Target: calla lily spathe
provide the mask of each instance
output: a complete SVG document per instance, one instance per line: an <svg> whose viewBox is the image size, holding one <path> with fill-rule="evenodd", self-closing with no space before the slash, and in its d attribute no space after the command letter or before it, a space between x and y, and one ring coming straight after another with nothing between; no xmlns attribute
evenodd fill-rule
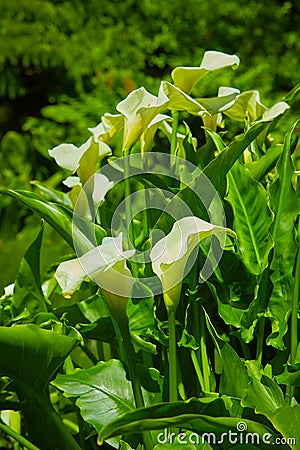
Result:
<svg viewBox="0 0 300 450"><path fill-rule="evenodd" d="M188 271L186 265L191 254L200 241L212 235L224 235L229 234L235 238L235 233L229 229L211 224L192 215L191 217L185 217L175 222L169 234L156 243L150 252L150 256L154 273L159 277L162 284L165 306L169 312L176 311L179 301L182 281Z"/></svg>
<svg viewBox="0 0 300 450"><path fill-rule="evenodd" d="M122 232L116 237L105 237L101 245L96 247L79 257L62 263L58 267L55 273L55 277L59 284L64 295L72 295L83 281L91 279L102 288L103 296L111 311L115 318L122 317L126 312L126 306L134 281L130 271L126 265L126 260L133 255L134 250L130 250L124 251L122 247Z"/></svg>
<svg viewBox="0 0 300 450"><path fill-rule="evenodd" d="M237 55L230 55L222 52L212 51L208 51L204 53L204 55L200 67L178 67L173 70L171 74L173 80L175 85L180 89L188 94L192 91L193 87L205 76L209 73L216 70L230 66L234 68L238 67L240 61Z"/></svg>
<svg viewBox="0 0 300 450"><path fill-rule="evenodd" d="M155 96L146 91L144 87L138 89L133 91L122 101L115 108L125 117L123 143L123 150L125 153L130 150L133 145L137 142L149 124L162 110L166 109L169 100L163 91L160 91L158 97Z"/></svg>
<svg viewBox="0 0 300 450"><path fill-rule="evenodd" d="M49 155L54 158L56 162L61 168L66 169L74 173L76 172L80 165L80 162L83 156L95 143L91 136L86 142L79 147L76 147L75 145L67 143L60 144L52 149L48 150ZM99 154L99 162L106 156L111 155L111 148L105 143L101 141L97 142Z"/></svg>
<svg viewBox="0 0 300 450"><path fill-rule="evenodd" d="M232 119L243 122L248 119L252 122L262 117L262 120L271 120L284 113L288 109L290 108L286 102L282 101L275 104L269 108L262 104L260 97L259 91L256 90L246 91L238 94L232 106L223 113Z"/></svg>
<svg viewBox="0 0 300 450"><path fill-rule="evenodd" d="M101 118L101 122L97 126L92 128L88 128L93 135L95 142L101 141L107 144L109 144L116 134L124 128L124 117L120 114L115 114L105 113Z"/></svg>
<svg viewBox="0 0 300 450"><path fill-rule="evenodd" d="M95 206L99 206L102 202L104 200L105 196L109 190L114 186L114 182L109 180L104 174L99 173L95 173L89 181L93 183L92 197L93 203L94 201ZM73 188L77 186L82 187L82 184L79 177L71 176L66 178L63 182L68 188Z"/></svg>

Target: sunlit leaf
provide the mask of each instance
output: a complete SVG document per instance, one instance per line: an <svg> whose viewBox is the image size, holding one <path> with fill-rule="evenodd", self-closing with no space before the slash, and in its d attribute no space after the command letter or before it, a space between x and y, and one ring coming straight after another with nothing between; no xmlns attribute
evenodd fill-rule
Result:
<svg viewBox="0 0 300 450"><path fill-rule="evenodd" d="M237 161L228 173L228 191L227 198L233 210L233 228L238 237L237 244L239 250L243 261L249 272L258 275L262 272L267 262L266 258L266 254L268 247L270 227L272 222L272 217L271 212L268 206L268 200L266 191L260 183L251 178L248 169Z"/></svg>
<svg viewBox="0 0 300 450"><path fill-rule="evenodd" d="M270 298L266 315L270 318L272 325L272 333L268 338L268 343L280 349L284 349L283 337L287 330L287 323L291 308L292 291L294 282L293 269L297 248L294 233L294 224L298 214L300 213L300 200L292 184L292 177L295 171L291 157L291 140L295 126L286 134L285 138L283 151L277 165L278 178L272 185L270 189L271 201L271 207L275 215L272 231L272 235L274 243L274 249L273 258L271 264L271 280L274 287Z"/></svg>
<svg viewBox="0 0 300 450"><path fill-rule="evenodd" d="M45 300L41 285L40 264L40 255L43 233L43 227L42 227L37 237L27 250L21 262L15 282L13 301L13 305L19 313L26 307L31 313L42 311L47 311Z"/></svg>

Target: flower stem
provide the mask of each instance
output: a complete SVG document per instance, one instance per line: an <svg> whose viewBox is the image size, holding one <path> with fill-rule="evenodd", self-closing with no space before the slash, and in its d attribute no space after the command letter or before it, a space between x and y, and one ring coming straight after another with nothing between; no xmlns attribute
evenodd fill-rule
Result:
<svg viewBox="0 0 300 450"><path fill-rule="evenodd" d="M200 318L200 343L202 370L203 375L204 379L204 389L206 392L210 392L210 368L208 358L206 345L205 330L205 321L204 312L202 308L199 308Z"/></svg>
<svg viewBox="0 0 300 450"><path fill-rule="evenodd" d="M170 154L172 155L176 155L177 141L177 135L179 120L179 112L177 111L172 113L173 120L172 125L171 145Z"/></svg>
<svg viewBox="0 0 300 450"><path fill-rule="evenodd" d="M169 338L169 398L170 402L176 402L178 398L177 387L177 364L176 341L176 330L175 311L168 311L168 316Z"/></svg>
<svg viewBox="0 0 300 450"><path fill-rule="evenodd" d="M130 335L128 320L118 321L118 324L123 341L127 362L130 379L132 386L135 403L137 408L143 408L145 405L141 388L140 379L137 367L135 354ZM142 433L145 445L146 450L152 450L153 446L151 435L149 431Z"/></svg>
<svg viewBox="0 0 300 450"><path fill-rule="evenodd" d="M291 364L295 364L298 342L298 308L299 304L300 282L300 247L298 247L297 257L296 261L295 278L294 286L292 303L291 322L291 351L290 360ZM298 236L300 232L300 219L299 217L298 228Z"/></svg>
<svg viewBox="0 0 300 450"><path fill-rule="evenodd" d="M9 436L15 440L19 443L25 448L29 450L39 450L39 448L37 447L21 435L15 431L10 427L4 424L0 423L0 430L1 430Z"/></svg>
<svg viewBox="0 0 300 450"><path fill-rule="evenodd" d="M130 181L130 151L125 155L124 162L124 176L125 198L125 203L126 225L127 229L128 227L129 239L133 247L135 242L134 231L133 226L130 226L132 217L131 216L131 207L130 196L131 192Z"/></svg>
<svg viewBox="0 0 300 450"><path fill-rule="evenodd" d="M124 176L125 198L125 204L126 226L128 230L128 234L129 238L128 248L132 247L135 248L135 238L134 229L132 221L131 199L130 198L131 191L130 182L130 150L125 153L124 164ZM136 264L132 262L131 267L134 278L138 278L138 270Z"/></svg>
<svg viewBox="0 0 300 450"><path fill-rule="evenodd" d="M259 326L257 342L256 355L256 359L261 365L262 361L263 350L264 340L265 320L265 317L261 317L259 322Z"/></svg>
<svg viewBox="0 0 300 450"><path fill-rule="evenodd" d="M299 305L300 283L300 247L299 245L296 260L295 277L293 295L292 301L291 322L291 338L290 345L291 349L290 358L290 364L294 364L296 360L298 343L299 339L298 326L298 311ZM290 404L294 394L294 386L287 386L287 391L286 396ZM300 232L300 218L299 216L298 229L298 237Z"/></svg>

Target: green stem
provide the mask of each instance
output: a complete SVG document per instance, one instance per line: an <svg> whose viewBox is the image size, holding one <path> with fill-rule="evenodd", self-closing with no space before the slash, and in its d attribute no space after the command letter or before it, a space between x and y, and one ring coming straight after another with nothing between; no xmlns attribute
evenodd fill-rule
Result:
<svg viewBox="0 0 300 450"><path fill-rule="evenodd" d="M298 332L298 310L299 304L300 282L300 248L298 248L295 273L295 279L294 286L292 303L291 322L291 354L290 359L291 365L295 363L297 351L299 333ZM300 221L299 219L298 228L298 235L300 232Z"/></svg>
<svg viewBox="0 0 300 450"><path fill-rule="evenodd" d="M296 360L298 343L299 338L298 327L298 312L299 304L300 282L300 247L298 247L297 257L296 261L295 278L294 285L292 302L291 321L291 339L290 344L291 348L290 359L290 364L294 364ZM287 399L290 404L294 395L294 386L288 385L286 395ZM300 232L300 219L298 225L298 237Z"/></svg>
<svg viewBox="0 0 300 450"><path fill-rule="evenodd" d="M263 349L264 341L265 321L265 317L261 317L259 323L258 335L257 340L256 357L256 359L261 365L262 361Z"/></svg>
<svg viewBox="0 0 300 450"><path fill-rule="evenodd" d="M133 247L135 242L133 225L132 227L131 224L132 219L131 214L131 207L130 196L131 192L130 181L130 149L126 155L125 153L124 164L124 176L125 198L125 207L126 221L126 225L128 228L128 232L130 241Z"/></svg>
<svg viewBox="0 0 300 450"><path fill-rule="evenodd" d="M123 341L125 350L128 368L130 379L132 386L135 402L137 408L143 408L145 405L142 393L140 379L136 362L135 354L130 335L128 320L127 319L123 321L118 321L118 324ZM146 450L150 450L153 448L153 444L150 432L142 432Z"/></svg>
<svg viewBox="0 0 300 450"><path fill-rule="evenodd" d="M0 430L1 430L9 436L14 439L18 442L24 447L29 450L41 450L21 435L8 426L1 423L0 424Z"/></svg>
<svg viewBox="0 0 300 450"><path fill-rule="evenodd" d="M179 112L177 111L172 113L173 120L172 125L171 145L170 154L172 155L176 155L177 143L177 135L179 120Z"/></svg>
<svg viewBox="0 0 300 450"><path fill-rule="evenodd" d="M177 363L176 340L176 328L175 311L168 311L168 317L169 339L169 398L170 402L176 402L178 398L177 387Z"/></svg>
<svg viewBox="0 0 300 450"><path fill-rule="evenodd" d="M200 365L198 360L197 355L195 350L191 350L191 357L198 380L200 385L201 391L204 391L205 389L204 380Z"/></svg>
<svg viewBox="0 0 300 450"><path fill-rule="evenodd" d="M88 345L82 344L81 347L83 351L95 366L98 362L98 360L91 350L86 346Z"/></svg>
<svg viewBox="0 0 300 450"><path fill-rule="evenodd" d="M130 149L127 153L124 152L125 156L124 163L124 176L125 198L125 205L126 225L128 232L129 239L128 248L132 247L135 248L135 238L134 229L132 221L131 203L130 196L131 192L130 181ZM135 263L131 263L131 267L134 278L138 278L138 269Z"/></svg>
<svg viewBox="0 0 300 450"><path fill-rule="evenodd" d="M200 317L200 340L201 362L202 370L204 381L204 389L206 392L210 392L210 382L209 378L210 374L210 368L208 359L206 346L205 329L205 320L204 313L202 308L201 307L199 313Z"/></svg>

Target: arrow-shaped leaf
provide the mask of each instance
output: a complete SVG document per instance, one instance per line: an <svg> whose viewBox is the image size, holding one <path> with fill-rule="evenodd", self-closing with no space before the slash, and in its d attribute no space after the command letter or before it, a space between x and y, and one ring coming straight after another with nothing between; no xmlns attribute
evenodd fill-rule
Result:
<svg viewBox="0 0 300 450"><path fill-rule="evenodd" d="M293 271L297 248L294 235L294 224L298 214L300 214L300 200L292 184L292 177L294 173L294 168L291 156L291 141L297 122L285 136L283 152L276 166L279 177L272 185L270 189L271 201L271 207L275 215L274 223L271 231L274 243L274 251L271 265L273 289L266 314L270 318L272 325L272 333L268 338L268 343L282 350L284 349L283 337L287 330L287 322L290 312L293 286L294 282Z"/></svg>
<svg viewBox="0 0 300 450"><path fill-rule="evenodd" d="M233 210L233 228L238 237L237 244L244 263L250 273L258 275L263 271L269 238L269 231L272 221L271 211L268 206L268 201L267 194L262 185L251 177L247 168L237 161L228 174L228 193L227 198Z"/></svg>

